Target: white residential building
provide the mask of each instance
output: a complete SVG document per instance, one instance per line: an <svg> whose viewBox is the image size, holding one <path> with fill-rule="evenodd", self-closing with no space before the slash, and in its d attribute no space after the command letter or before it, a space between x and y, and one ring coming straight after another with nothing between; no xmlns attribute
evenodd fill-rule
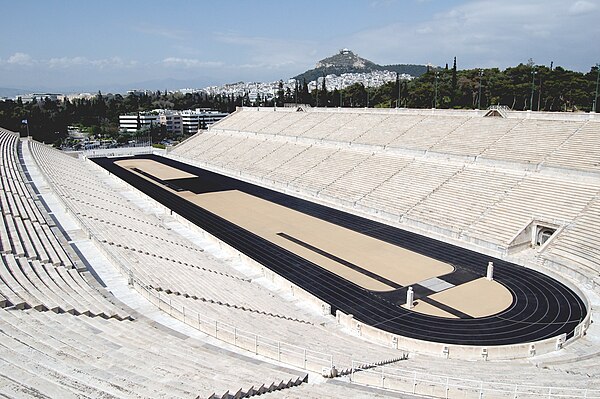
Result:
<svg viewBox="0 0 600 399"><path fill-rule="evenodd" d="M158 113L151 112L153 113L144 113L124 115L119 115L119 124L120 130L125 131L131 133L151 127L152 125L156 125L160 123Z"/></svg>
<svg viewBox="0 0 600 399"><path fill-rule="evenodd" d="M47 98L51 100L52 101L57 101L59 98L64 96L62 94L50 93L32 93L30 94L17 96L15 99L17 99L20 97L22 102L24 103L28 103L34 101L34 100L39 101L43 101Z"/></svg>
<svg viewBox="0 0 600 399"><path fill-rule="evenodd" d="M258 99L270 101L276 96L279 89L279 81L271 82L250 82L248 83L240 82L218 86L209 86L201 90L210 95L219 95L230 96L228 95L242 96L247 95L250 102L255 103ZM359 73L345 73L340 75L330 74L325 77L326 90L330 91L343 89L357 83L361 83L367 87L377 87L396 80L396 72L384 70ZM283 90L294 95L296 87L296 80L292 78L286 81L282 81ZM310 91L314 90L318 84L319 90L322 86L323 76L307 83ZM401 74L397 77L401 80L411 80L415 78L407 74ZM350 50L343 49L342 52Z"/></svg>
<svg viewBox="0 0 600 399"><path fill-rule="evenodd" d="M188 110L180 112L182 120L182 130L185 135L193 134L197 133L199 129L205 129L228 115L227 113L222 113L222 112L198 108L194 110Z"/></svg>
<svg viewBox="0 0 600 399"><path fill-rule="evenodd" d="M178 135L182 133L182 117L180 113L175 111L165 110L161 110L159 113L159 120L160 124L166 126L167 133Z"/></svg>
<svg viewBox="0 0 600 399"><path fill-rule="evenodd" d="M131 133L161 124L165 126L168 133L178 135L183 133L187 135L197 133L199 129L204 129L228 115L228 114L217 111L198 108L194 110L176 111L159 109L147 112L142 112L138 114L120 115L119 120L120 129Z"/></svg>

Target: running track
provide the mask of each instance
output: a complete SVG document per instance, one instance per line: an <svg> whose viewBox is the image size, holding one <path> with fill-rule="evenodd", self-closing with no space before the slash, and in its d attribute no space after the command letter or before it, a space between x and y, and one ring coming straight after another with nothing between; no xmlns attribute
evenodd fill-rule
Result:
<svg viewBox="0 0 600 399"><path fill-rule="evenodd" d="M156 185L114 164L116 160L128 158L95 158L93 161L219 239L234 247L249 257L331 305L333 315L337 309L347 314L352 314L356 320L392 333L421 340L451 344L487 346L513 344L536 341L564 334L571 338L575 328L585 317L587 311L583 302L574 292L561 283L543 274L524 267L321 205L221 175L166 158L152 155L144 155L137 158L150 159L188 172L200 177L190 179L168 180L171 185L197 193L202 193L236 189L381 240L453 265L457 270L440 278L455 285L484 276L489 260L494 262L494 279L509 289L513 296L513 303L506 310L491 316L476 318L467 317L458 319L436 317L409 311L399 306L405 299L405 286L384 294L367 290L206 210L201 208L166 190L157 189ZM428 288L416 285L414 297L427 301Z"/></svg>

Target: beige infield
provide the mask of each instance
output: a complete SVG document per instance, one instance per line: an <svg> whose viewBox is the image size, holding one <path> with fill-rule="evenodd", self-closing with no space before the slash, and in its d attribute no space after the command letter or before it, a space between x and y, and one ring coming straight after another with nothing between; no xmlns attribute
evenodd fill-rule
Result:
<svg viewBox="0 0 600 399"><path fill-rule="evenodd" d="M434 300L475 318L489 316L497 313L507 308L511 305L513 300L512 295L503 285L495 281L490 281L482 277L428 296ZM455 318L455 316L423 301L416 300L415 305L411 310L421 313L443 317Z"/></svg>
<svg viewBox="0 0 600 399"><path fill-rule="evenodd" d="M170 166L152 160L142 159L131 159L127 160L122 160L115 162L115 163L124 168L129 169L137 168L162 180L171 180L197 177L197 176Z"/></svg>
<svg viewBox="0 0 600 399"><path fill-rule="evenodd" d="M237 190L222 191L198 194L188 191L177 192L133 170L135 168L163 180L188 178L197 176L152 160L140 159L115 161L116 164L177 195L211 212L360 286L373 291L389 291L402 286L407 286L450 273L455 269L451 265L388 243ZM480 317L497 313L512 304L512 295L502 284L482 278L429 295L432 299L474 317ZM413 311L443 317L455 318L456 316L423 301L417 301ZM368 271L365 273L338 262L335 257ZM311 247L334 256L327 257L311 249ZM368 275L377 274L374 279ZM293 241L301 241L304 245Z"/></svg>

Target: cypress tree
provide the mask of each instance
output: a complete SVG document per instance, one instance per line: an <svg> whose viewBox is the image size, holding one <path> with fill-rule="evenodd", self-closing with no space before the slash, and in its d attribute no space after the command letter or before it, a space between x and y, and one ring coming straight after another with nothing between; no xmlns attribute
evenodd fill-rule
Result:
<svg viewBox="0 0 600 399"><path fill-rule="evenodd" d="M309 90L308 89L308 85L305 78L304 77L301 91L301 99L302 103L306 104L310 104L312 102L310 96Z"/></svg>
<svg viewBox="0 0 600 399"><path fill-rule="evenodd" d="M397 96L396 107L400 107L400 100L401 96L400 91L400 85L399 74L400 73L396 72L396 80L395 89L396 93L395 93Z"/></svg>
<svg viewBox="0 0 600 399"><path fill-rule="evenodd" d="M328 99L328 95L327 91L326 84L325 74L323 74L323 78L322 85L321 93L319 93L321 96L321 102L322 106L327 106Z"/></svg>
<svg viewBox="0 0 600 399"><path fill-rule="evenodd" d="M452 71L452 80L451 82L452 94L453 99L457 90L457 66L456 57L455 55L454 59Z"/></svg>

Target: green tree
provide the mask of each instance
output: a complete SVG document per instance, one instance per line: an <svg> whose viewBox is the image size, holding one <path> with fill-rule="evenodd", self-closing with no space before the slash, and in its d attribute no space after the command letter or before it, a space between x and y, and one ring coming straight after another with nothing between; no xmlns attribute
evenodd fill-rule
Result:
<svg viewBox="0 0 600 399"><path fill-rule="evenodd" d="M277 106L281 107L283 106L285 101L284 96L284 90L283 81L281 80L279 80L278 84L278 88L276 98L276 102Z"/></svg>
<svg viewBox="0 0 600 399"><path fill-rule="evenodd" d="M457 94L458 85L457 66L457 62L456 57L455 55L453 62L452 74L451 87L451 97L453 103L454 99Z"/></svg>

